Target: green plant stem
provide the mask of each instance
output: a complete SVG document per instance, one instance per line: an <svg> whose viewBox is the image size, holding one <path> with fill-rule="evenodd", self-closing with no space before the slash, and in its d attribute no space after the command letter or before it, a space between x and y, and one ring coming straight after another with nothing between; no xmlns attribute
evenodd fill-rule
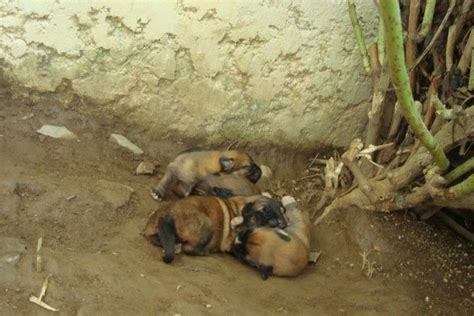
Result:
<svg viewBox="0 0 474 316"><path fill-rule="evenodd" d="M455 116L453 109L450 110L446 109L446 107L439 99L437 95L433 94L432 96L431 94L431 100L436 110L436 113L446 120L452 120L456 118L456 114Z"/></svg>
<svg viewBox="0 0 474 316"><path fill-rule="evenodd" d="M436 0L427 0L423 17L422 24L420 31L417 37L417 41L420 42L425 38L431 29L434 13L435 12Z"/></svg>
<svg viewBox="0 0 474 316"><path fill-rule="evenodd" d="M449 199L457 199L474 192L474 174L473 174L463 181L453 186L448 188L447 197Z"/></svg>
<svg viewBox="0 0 474 316"><path fill-rule="evenodd" d="M451 183L460 177L473 169L474 169L474 157L466 161L462 164L453 170L451 171L446 175L444 177L448 184Z"/></svg>
<svg viewBox="0 0 474 316"><path fill-rule="evenodd" d="M409 83L403 50L403 39L399 5L398 0L385 0L380 2L380 9L385 28L385 39L387 59L389 65L391 78L400 106L402 113L413 131L422 144L428 149L441 171L447 170L449 166L449 162L445 154L439 144L429 131L424 124L420 114L417 111Z"/></svg>
<svg viewBox="0 0 474 316"><path fill-rule="evenodd" d="M377 40L378 54L379 63L383 66L384 64L385 50L385 46L384 27L382 18L379 18L379 23Z"/></svg>
<svg viewBox="0 0 474 316"><path fill-rule="evenodd" d="M367 74L370 74L371 72L368 53L364 37L357 15L355 6L352 0L347 0L349 14L354 31L358 47L361 54L363 65L365 70Z"/></svg>

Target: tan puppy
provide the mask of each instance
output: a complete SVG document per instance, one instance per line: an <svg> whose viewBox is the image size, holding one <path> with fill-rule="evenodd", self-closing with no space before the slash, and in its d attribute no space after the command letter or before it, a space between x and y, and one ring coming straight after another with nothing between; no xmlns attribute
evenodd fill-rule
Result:
<svg viewBox="0 0 474 316"><path fill-rule="evenodd" d="M230 174L226 175L211 175L198 182L193 188L190 195L213 196L217 196L223 198L228 198L234 196L243 196L260 195L261 192L256 185L243 176L236 174Z"/></svg>
<svg viewBox="0 0 474 316"><path fill-rule="evenodd" d="M282 203L286 210L286 216L289 221L289 226L284 229L264 227L256 227L255 223L251 217L247 217L243 215L244 219L243 223L239 228L238 238L232 249L232 253L238 258L251 265L257 267L261 274L263 279L267 279L271 275L286 277L299 275L307 265L309 257L310 247L310 224L309 215L304 211L299 208L294 198L286 196L282 198Z"/></svg>
<svg viewBox="0 0 474 316"><path fill-rule="evenodd" d="M262 173L260 168L248 154L236 150L222 151L209 151L202 150L198 151L186 152L180 154L168 165L164 175L160 182L154 187L152 196L156 199L162 199L170 188L174 188L175 193L181 197L187 197L196 183L208 176L215 174L238 174L243 176L253 183L256 183L260 178Z"/></svg>
<svg viewBox="0 0 474 316"><path fill-rule="evenodd" d="M154 244L163 247L165 253L163 258L164 262L169 263L173 261L176 247L180 245L185 253L193 255L206 255L212 252L229 252L236 237L233 226L240 224L242 219L241 215L252 219L256 226L268 225L272 227L286 227L287 223L281 212L280 203L270 198L262 196L236 197L224 200L216 197L193 196L168 203L162 211L157 211L151 216L143 234Z"/></svg>

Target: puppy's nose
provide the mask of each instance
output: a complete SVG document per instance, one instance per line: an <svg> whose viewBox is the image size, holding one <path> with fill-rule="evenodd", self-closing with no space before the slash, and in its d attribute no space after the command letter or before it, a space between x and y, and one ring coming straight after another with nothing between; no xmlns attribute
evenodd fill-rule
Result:
<svg viewBox="0 0 474 316"><path fill-rule="evenodd" d="M278 227L282 229L286 228L288 225L289 224L285 221L287 220L282 219L278 219Z"/></svg>

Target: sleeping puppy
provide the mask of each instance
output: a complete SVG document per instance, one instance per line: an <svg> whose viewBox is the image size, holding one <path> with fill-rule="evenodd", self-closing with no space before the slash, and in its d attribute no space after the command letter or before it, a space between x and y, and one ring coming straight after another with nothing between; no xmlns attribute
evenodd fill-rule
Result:
<svg viewBox="0 0 474 316"><path fill-rule="evenodd" d="M149 220L144 232L145 237L154 244L160 246L164 249L163 262L168 263L173 261L176 248L181 248L186 254L206 256L211 252L229 252L236 237L234 227L242 222L243 217L251 219L255 226L267 225L273 227L286 227L287 223L281 212L280 203L270 198L262 196L234 197L226 200L215 197L193 196L170 202L161 210L154 213Z"/></svg>
<svg viewBox="0 0 474 316"><path fill-rule="evenodd" d="M256 185L247 179L247 178L237 174L229 174L225 175L211 175L198 182L193 188L190 195L213 196L217 196L223 198L228 198L234 196L245 196L260 195L261 192Z"/></svg>
<svg viewBox="0 0 474 316"><path fill-rule="evenodd" d="M309 215L304 211L300 209L293 197L287 196L282 198L282 203L286 210L286 215L290 224L284 229L265 227L257 227L256 223L251 213L243 214L244 219L242 225L238 227L238 237L232 249L232 254L246 263L257 268L260 272L263 279L267 279L271 275L286 277L295 276L299 275L307 265L309 257L310 247L310 226Z"/></svg>
<svg viewBox="0 0 474 316"><path fill-rule="evenodd" d="M237 174L245 177L254 184L260 179L262 172L260 168L248 154L236 150L222 151L215 151L197 150L199 151L184 152L180 154L168 165L164 175L160 181L153 189L153 197L158 200L163 199L167 191L172 188L179 197L187 197L196 183L208 176L215 174Z"/></svg>

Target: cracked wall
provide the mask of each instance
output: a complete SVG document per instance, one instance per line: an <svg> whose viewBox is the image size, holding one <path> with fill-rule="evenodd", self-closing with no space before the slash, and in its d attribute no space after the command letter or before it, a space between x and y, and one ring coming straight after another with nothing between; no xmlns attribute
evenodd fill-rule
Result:
<svg viewBox="0 0 474 316"><path fill-rule="evenodd" d="M3 56L3 75L9 83L13 94L57 94L66 91L76 98L64 98L62 106L75 99L73 106L82 111L92 111L122 118L128 123L141 126L143 131L156 138L180 136L205 139L212 143L230 139L238 139L256 143L271 143L312 149L318 144L346 146L354 136L360 136L365 126L371 93L371 82L364 75L344 0L299 1L154 1L31 1L1 2L0 7L0 50ZM365 31L374 34L376 11L371 1L356 1Z"/></svg>

